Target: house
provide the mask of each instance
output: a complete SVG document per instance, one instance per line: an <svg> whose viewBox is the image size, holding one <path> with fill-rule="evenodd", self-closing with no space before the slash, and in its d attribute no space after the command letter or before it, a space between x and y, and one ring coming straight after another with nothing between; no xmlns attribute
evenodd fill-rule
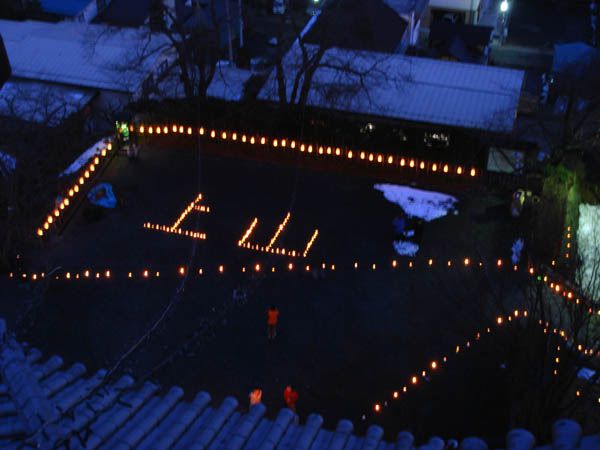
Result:
<svg viewBox="0 0 600 450"><path fill-rule="evenodd" d="M95 18L94 22L106 24L119 27L141 27L148 21L150 8L152 0L111 0L107 7Z"/></svg>
<svg viewBox="0 0 600 450"><path fill-rule="evenodd" d="M40 0L41 7L44 12L60 19L67 19L82 22L90 22L101 12L107 7L111 0Z"/></svg>
<svg viewBox="0 0 600 450"><path fill-rule="evenodd" d="M202 30L217 32L219 41L219 48L223 49L235 46L235 40L239 35L241 23L240 11L238 2L233 0L174 0L177 17L180 22L184 24L184 28L189 31Z"/></svg>
<svg viewBox="0 0 600 450"><path fill-rule="evenodd" d="M336 0L325 4L316 20L305 33L305 40L309 43L349 49L390 53L404 53L409 46L416 44L419 33L420 22L426 10L427 0Z"/></svg>
<svg viewBox="0 0 600 450"><path fill-rule="evenodd" d="M438 21L431 23L428 41L430 51L428 56L448 60L473 63L487 64L489 53L489 47L492 39L493 29L492 27Z"/></svg>
<svg viewBox="0 0 600 450"><path fill-rule="evenodd" d="M408 23L409 45L413 46L417 44L419 38L421 22L423 21L428 11L429 0L384 0L386 4Z"/></svg>
<svg viewBox="0 0 600 450"><path fill-rule="evenodd" d="M307 31L304 38L306 42L316 45L330 47L337 47L345 49L391 53L401 52L408 46L410 33L408 29L408 22L399 15L382 0L339 0L328 3L324 6L318 18Z"/></svg>
<svg viewBox="0 0 600 450"><path fill-rule="evenodd" d="M427 128L443 127L489 133L510 134L513 128L524 78L524 71L414 57L404 55L331 48L326 50L313 76L307 104L311 108L345 113L348 120L353 116L369 121L381 120L406 123ZM295 44L284 58L283 67L286 79L294 79L295 74L302 69L302 59L299 45ZM273 70L257 97L266 101L275 102L279 100L277 75ZM296 103L297 99L292 99L292 83L286 83L288 102ZM309 54L315 54L317 47L308 48Z"/></svg>
<svg viewBox="0 0 600 450"><path fill-rule="evenodd" d="M240 16L239 4L237 0L163 0L163 5L169 9L183 26L186 31L201 30L219 31L218 44L221 49L227 49L230 39L233 47L236 47L236 40L239 36L242 20ZM121 27L140 27L150 22L150 16L152 0L112 0L110 4L97 18L94 22Z"/></svg>
<svg viewBox="0 0 600 450"><path fill-rule="evenodd" d="M171 56L167 51L166 39L139 29L114 29L107 26L68 21L56 23L0 20L0 27L12 69L12 76L0 94L0 109L2 113L28 120L56 125L73 113L89 105L92 112L109 114L120 110L131 101L139 99L152 89L168 67Z"/></svg>
<svg viewBox="0 0 600 450"><path fill-rule="evenodd" d="M4 42L0 34L0 88L2 88L3 84L7 81L11 74L11 68L6 51L5 47Z"/></svg>
<svg viewBox="0 0 600 450"><path fill-rule="evenodd" d="M22 344L7 332L5 320L0 320L0 397L1 411L0 445L3 449L66 448L157 449L221 448L226 449L321 449L325 450L346 449L413 450L417 447L413 434L401 431L395 441L385 441L381 426L371 425L364 436L357 436L350 420L340 419L335 429L327 429L321 416L313 412L302 420L290 409L284 408L271 417L267 416L265 404L260 403L248 409L240 406L234 397L226 397L220 405L212 404L209 393L201 392L187 399L179 386L163 389L152 381L136 382L129 374L111 380L104 369L90 374L81 362L67 367L59 356L45 359L39 350ZM540 450L552 447L567 450L591 450L600 448L600 435L582 436L582 428L573 420L561 419L553 425L551 446L535 446L535 436L527 430L515 429L508 432L505 449L513 450ZM488 449L487 443L476 436L462 439L460 449ZM418 449L444 449L446 443L440 437L432 437Z"/></svg>
<svg viewBox="0 0 600 450"><path fill-rule="evenodd" d="M437 21L443 21L452 23L473 24L477 24L480 12L486 0L429 0L429 11L427 25Z"/></svg>
<svg viewBox="0 0 600 450"><path fill-rule="evenodd" d="M221 100L227 102L239 102L244 100L247 82L252 78L253 74L250 70L242 69L234 66L227 61L219 61L216 66L213 77L206 91L206 96L213 99ZM150 98L161 99L167 98L172 99L181 99L185 98L184 87L180 79L180 69L176 65L158 84L155 93L151 94Z"/></svg>

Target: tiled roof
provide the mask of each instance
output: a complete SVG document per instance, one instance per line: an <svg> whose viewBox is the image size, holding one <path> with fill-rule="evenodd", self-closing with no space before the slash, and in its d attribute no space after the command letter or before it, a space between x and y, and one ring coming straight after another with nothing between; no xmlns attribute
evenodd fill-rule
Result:
<svg viewBox="0 0 600 450"><path fill-rule="evenodd" d="M150 35L142 29L117 29L102 25L66 21L55 23L28 21L20 22L0 19L0 28L5 44L14 77L39 81L45 81L81 87L105 89L123 92L135 93L154 69L162 55L161 49L165 44L165 37L157 35Z"/></svg>
<svg viewBox="0 0 600 450"><path fill-rule="evenodd" d="M38 350L23 346L7 333L4 321L0 319L0 373L3 382L0 386L0 449L42 448L143 450L156 449L185 450L189 449L334 450L443 450L445 445L442 439L435 437L417 448L410 432L400 432L395 442L383 442L383 429L372 425L364 436L354 436L352 422L340 420L335 430L324 430L322 417L311 413L302 424L290 409L281 409L273 420L265 416L266 408L262 403L252 407L249 411L238 407L238 401L229 396L219 405L212 405L209 394L201 392L191 401L184 401L182 388L173 387L165 391L152 382L136 384L130 376L124 376L114 382L103 384L107 371L102 370L90 375L81 363L64 368L62 359L56 356L44 360ZM581 438L581 427L571 420L559 420L554 427L553 449L570 450L591 450L600 448L600 435ZM507 450L531 450L534 446L534 437L526 430L511 430L507 436ZM488 450L485 442L478 438L466 438L461 443L460 450Z"/></svg>
<svg viewBox="0 0 600 450"><path fill-rule="evenodd" d="M315 107L367 115L498 132L512 132L524 76L524 71L478 65L372 52L351 51L338 48L331 48L326 50L313 76L307 105ZM296 43L286 55L283 63L288 99L292 96L293 82L297 74L303 69L300 46ZM259 94L260 99L278 101L277 77L274 69ZM307 46L309 55L314 55L318 47Z"/></svg>

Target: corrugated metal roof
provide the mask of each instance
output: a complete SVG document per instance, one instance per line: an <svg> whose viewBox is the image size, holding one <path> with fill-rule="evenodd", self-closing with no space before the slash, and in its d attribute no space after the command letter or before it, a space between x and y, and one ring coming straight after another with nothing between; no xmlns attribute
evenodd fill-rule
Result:
<svg viewBox="0 0 600 450"><path fill-rule="evenodd" d="M246 83L253 75L251 71L231 66L217 66L213 77L205 95L209 97L234 102L241 101L244 96ZM151 95L151 98L167 98L178 99L185 98L184 87L180 78L180 71L179 67L174 67L165 78L158 83L156 94Z"/></svg>
<svg viewBox="0 0 600 450"><path fill-rule="evenodd" d="M48 81L82 87L88 87L133 93L137 91L143 81L153 70L161 56L160 48L167 42L163 36L149 35L145 30L129 29L116 29L102 25L94 25L69 21L54 23L31 21L20 22L4 20L0 20L0 26L13 72L13 76L40 81Z"/></svg>
<svg viewBox="0 0 600 450"><path fill-rule="evenodd" d="M497 132L512 132L524 76L524 71L478 65L380 53L355 51L333 48L326 51L313 77L307 104L311 106L368 115ZM299 45L295 44L284 59L284 70L286 74L288 100L292 95L293 79L302 67ZM273 70L259 94L260 99L278 101L278 95L276 74ZM310 47L308 52L317 52L317 47Z"/></svg>
<svg viewBox="0 0 600 450"><path fill-rule="evenodd" d="M39 350L25 347L7 334L5 322L0 320L0 448L5 449L51 448L90 449L170 449L179 450L198 449L333 450L352 449L415 450L415 438L407 431L399 432L396 442L383 442L383 430L378 426L370 426L365 436L360 437L353 434L353 424L347 420L340 420L335 430L323 430L323 417L311 413L302 424L290 409L281 409L274 418L268 418L263 403L248 408L240 408L236 399L228 397L219 405L211 405L210 394L199 392L192 401L184 401L182 388L173 387L165 391L151 381L137 384L127 375L111 383L105 383L106 371L102 370L90 375L82 364L77 363L65 369L62 358L54 356L44 361ZM599 448L600 435L581 438L582 429L575 421L558 420L553 427L553 448L590 450ZM531 450L535 441L533 435L525 430L512 430L506 435L511 450ZM487 450L487 444L479 438L465 438L460 449ZM444 449L444 440L434 437L418 449Z"/></svg>
<svg viewBox="0 0 600 450"><path fill-rule="evenodd" d="M12 78L0 90L0 115L15 117L25 121L40 123L51 127L56 126L72 114L79 111L89 103L95 94L95 90L53 84Z"/></svg>

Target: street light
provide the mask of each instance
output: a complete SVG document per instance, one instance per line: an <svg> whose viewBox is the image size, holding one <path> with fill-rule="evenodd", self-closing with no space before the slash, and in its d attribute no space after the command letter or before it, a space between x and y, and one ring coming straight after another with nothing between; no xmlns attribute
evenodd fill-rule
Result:
<svg viewBox="0 0 600 450"><path fill-rule="evenodd" d="M508 29L507 28L506 20L507 16L507 12L509 8L509 5L508 0L502 0L501 5L500 3L501 21L501 41L503 44L506 38Z"/></svg>

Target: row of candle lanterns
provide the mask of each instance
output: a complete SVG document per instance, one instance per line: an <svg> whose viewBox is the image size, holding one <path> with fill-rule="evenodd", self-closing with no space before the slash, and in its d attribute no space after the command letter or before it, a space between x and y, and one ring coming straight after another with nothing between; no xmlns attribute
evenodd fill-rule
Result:
<svg viewBox="0 0 600 450"><path fill-rule="evenodd" d="M428 380L430 376L439 371L444 364L447 364L453 355L458 355L471 348L475 342L479 342L484 333L489 334L493 331L493 327L488 327L483 331L477 331L474 335L473 339L468 339L462 344L456 344L451 352L437 359L432 359L424 369L416 372L408 378L407 382L399 389L391 392L391 401L397 401L411 390L416 389L419 384L424 380ZM499 327L508 321L510 322L515 319L528 317L528 310L516 310L511 314L507 315L506 317L501 315L497 317L494 323L495 327ZM373 410L376 414L382 412L384 407L388 407L390 403L387 401L382 402L377 402L373 404Z"/></svg>
<svg viewBox="0 0 600 450"><path fill-rule="evenodd" d="M447 363L452 355L457 355L472 347L474 343L479 342L483 334L490 334L494 329L498 329L506 323L522 318L527 318L530 313L526 310L517 310L506 316L501 315L496 318L492 327L486 327L485 332L479 331L476 332L473 339L468 339L463 345L457 344L452 352L437 359L432 359L429 363L427 368L415 373L409 377L406 384L400 389L393 391L390 396L392 401L396 401L411 390L416 388L422 380L428 380L428 377L438 371L442 365ZM540 319L538 323L543 329L545 334L551 332L560 336L566 342L570 341L565 331L555 328L550 328L549 322L544 322ZM600 357L600 349L586 349L583 345L571 342L573 350L574 348L584 356L591 357ZM373 403L373 412L380 413L391 403L387 401ZM557 355L554 360L554 363L557 367L561 359ZM554 376L558 374L556 367L553 371ZM580 391L576 391L576 396L581 396ZM560 345L556 349L560 352ZM600 403L600 396L597 401ZM363 415L363 420L366 416L367 415Z"/></svg>
<svg viewBox="0 0 600 450"><path fill-rule="evenodd" d="M56 204L54 209L46 218L44 222L36 231L37 237L43 237L48 234L51 228L56 225L72 204L74 199L89 181L93 174L99 167L101 163L109 154L112 149L112 143L108 142L106 146L102 148L92 157L90 161L81 172L75 184L67 190L62 199Z"/></svg>
<svg viewBox="0 0 600 450"><path fill-rule="evenodd" d="M200 204L203 198L202 193L199 193L195 199L186 207L177 219L172 226L156 224L150 222L146 222L143 224L143 228L151 230L160 231L201 240L206 240L206 233L197 231L185 230L180 228L181 224L190 213L191 211L195 211L203 213L210 213L210 206Z"/></svg>
<svg viewBox="0 0 600 450"><path fill-rule="evenodd" d="M504 267L504 263L502 259L497 259L491 264L485 264L481 261L475 262L470 258L467 257L459 260L434 260L433 258L413 259L403 263L396 258L385 264L371 263L364 263L357 260L351 263L341 264L329 263L323 262L319 264L312 263L302 264L296 264L290 262L281 266L271 266L269 271L274 272L279 270L298 271L310 272L314 270L329 271L333 272L344 269L355 270L363 269L370 271L382 270L386 268L397 269L405 267L411 270L422 267L429 268L442 267L450 269L462 267L471 268L480 268L491 266L499 270ZM43 278L43 273L17 274L10 272L9 278L33 279L33 275L37 275L35 279ZM238 268L230 268L229 272L247 272L247 266L238 266ZM216 265L219 273L225 273L225 264ZM158 229L164 227L171 232L181 234L167 226L157 225ZM517 265L512 265L511 270L517 273L521 268ZM532 275L536 273L533 267L528 267L528 273ZM545 275L544 279L550 287L552 282ZM255 267L264 269L267 267L259 263ZM207 270L200 270L199 275L205 274ZM291 252L286 250L286 256L290 256ZM154 224L146 224L149 229ZM243 245L248 245L248 242L244 242ZM277 249L272 249L273 253ZM296 251L296 255L301 254Z"/></svg>
<svg viewBox="0 0 600 450"><path fill-rule="evenodd" d="M206 233L195 231L188 230L184 230L180 228L175 228L171 226L151 223L147 222L143 224L143 228L151 230L163 232L192 238L193 239L204 240L208 239Z"/></svg>
<svg viewBox="0 0 600 450"><path fill-rule="evenodd" d="M318 235L318 231L316 228L303 251L286 249L284 248L273 247L280 235L284 230L288 223L291 217L291 213L288 212L281 224L279 224L274 234L267 245L262 245L253 243L249 240L255 229L258 224L258 218L254 218L247 229L245 231L242 237L238 242L238 247L265 253L280 255L291 257L301 257L306 258Z"/></svg>
<svg viewBox="0 0 600 450"><path fill-rule="evenodd" d="M183 211L172 226L171 228L178 229L180 224L182 223L192 210L196 210L202 212L206 212L206 210L197 209L199 203L202 199L202 195L200 192L197 196Z"/></svg>
<svg viewBox="0 0 600 450"><path fill-rule="evenodd" d="M445 175L467 176L473 178L481 174L475 167L468 167L436 161L427 161L414 158L376 152L359 151L332 146L304 143L288 138L278 138L241 133L236 131L209 129L199 126L197 134L215 140L240 142L245 144L266 146L275 149L288 149L307 154L320 155L349 160L357 160L370 163L416 170ZM129 130L143 134L155 135L168 134L170 130L174 133L194 135L194 128L181 125L140 125L136 128L132 124Z"/></svg>
<svg viewBox="0 0 600 450"><path fill-rule="evenodd" d="M572 245L571 242L572 233L571 232L571 226L567 226L566 238L565 249L565 258L569 259Z"/></svg>
<svg viewBox="0 0 600 450"><path fill-rule="evenodd" d="M344 268L352 270L364 269L371 271L380 270L387 268L397 269L403 266L398 260L394 259L390 263L385 264L353 262L349 264L340 264L322 262L321 264L296 264L290 261L286 264L277 266L268 266L257 262L254 266L239 266L235 268L228 266L227 272L224 264L215 265L218 274L243 272L276 272L280 271L299 272L310 272L314 270L329 271L334 272ZM83 271L65 272L61 275L53 275L53 279L111 279L116 273L108 269L101 271L94 271L88 269ZM9 272L8 279L37 280L46 278L46 274L42 272L20 273ZM460 267L484 267L483 261L473 265L470 258L465 258L459 261L448 260L442 265L449 268ZM410 260L404 266L411 270L420 267L433 268L438 262L430 258L422 261L416 260ZM163 226L166 231L181 234L176 230L164 225L154 225L146 222L145 227L162 231ZM203 275L212 271L205 268L198 268L197 275ZM502 269L502 260L498 258L494 266ZM153 274L149 268L138 273ZM135 277L134 272L127 272L129 278ZM518 271L520 266L514 265L511 270ZM286 256L290 256L290 252L286 251ZM112 276L106 276L102 274L112 274ZM151 278L150 275L141 278ZM247 241L243 245L248 245ZM301 254L296 251L296 255Z"/></svg>

